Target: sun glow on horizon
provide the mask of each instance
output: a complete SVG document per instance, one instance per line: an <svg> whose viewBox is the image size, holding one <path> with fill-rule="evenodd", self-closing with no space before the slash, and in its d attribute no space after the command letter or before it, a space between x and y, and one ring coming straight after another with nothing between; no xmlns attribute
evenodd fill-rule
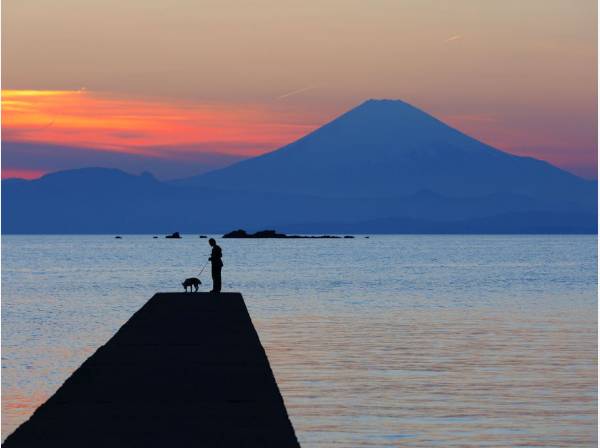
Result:
<svg viewBox="0 0 600 448"><path fill-rule="evenodd" d="M9 141L62 145L136 154L156 155L156 148L174 147L203 148L212 147L214 152L250 156L260 154L296 139L313 129L315 125L299 123L293 120L286 121L272 110L259 105L201 104L171 101L123 98L82 90L2 90L2 131L4 140Z"/></svg>
<svg viewBox="0 0 600 448"><path fill-rule="evenodd" d="M146 157L185 164L192 160L191 156L201 154L221 154L226 156L253 157L276 149L302 137L328 121L330 112L320 108L312 108L292 113L278 102L249 104L195 102L171 99L132 98L82 89L76 90L2 90L2 140L8 142L50 145L78 149L87 148L102 152ZM451 114L425 110L465 133L500 149L516 154L541 158L562 167L591 172L595 170L594 165L590 170L589 153L567 150L570 143L584 145L585 140L573 135L568 141L560 141L545 132L545 122L532 132L498 114L483 113ZM42 163L29 164L21 162L18 166L4 165L1 177L35 178L62 165L57 164L42 170ZM309 86L282 95L289 96L315 87ZM95 165L98 159L91 157L89 165Z"/></svg>

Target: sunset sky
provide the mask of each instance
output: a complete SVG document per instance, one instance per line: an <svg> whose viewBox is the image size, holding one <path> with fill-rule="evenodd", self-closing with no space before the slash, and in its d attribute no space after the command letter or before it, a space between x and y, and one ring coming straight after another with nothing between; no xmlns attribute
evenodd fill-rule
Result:
<svg viewBox="0 0 600 448"><path fill-rule="evenodd" d="M112 166L136 173L147 170L162 178L182 177L223 166L241 158L268 152L292 141L369 98L403 99L478 139L509 152L541 158L584 177L597 178L597 5L595 0L406 0L240 1L66 0L17 0L2 3L2 177L36 177L49 171L86 166Z"/></svg>

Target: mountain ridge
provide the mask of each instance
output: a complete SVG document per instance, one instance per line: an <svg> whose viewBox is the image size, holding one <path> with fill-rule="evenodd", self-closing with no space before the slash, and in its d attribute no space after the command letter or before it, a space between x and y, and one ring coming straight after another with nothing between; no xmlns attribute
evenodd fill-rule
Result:
<svg viewBox="0 0 600 448"><path fill-rule="evenodd" d="M507 188L505 173L512 173L513 186L508 186L511 192L526 194L534 197L555 195L560 197L566 184L585 195L586 181L548 163L537 159L509 154L472 138L413 106L400 100L368 100L305 136L273 152L239 162L227 167L180 181L179 184L211 186L215 188L250 191L277 191L291 193L313 193L335 197L380 196L390 191L402 195L413 194L420 190L427 189L451 196L469 195L474 190L490 194ZM538 191L535 185L537 181L549 183L550 194Z"/></svg>
<svg viewBox="0 0 600 448"><path fill-rule="evenodd" d="M2 198L3 202L2 233L117 233L226 232L236 228L256 229L291 226L295 232L302 232L301 224L307 222L306 231L319 223L338 223L340 230L349 224L357 232L362 228L378 228L374 221L396 220L386 230L437 232L490 232L507 229L512 233L542 228L544 232L581 233L597 227L597 183L582 179L541 160L508 154L474 139L407 103L393 100L369 100L300 139L273 152L206 174L176 181L159 181L148 173L137 176L116 169L86 168L50 174L36 180L2 180ZM496 225L493 216L511 221L504 227ZM545 228L543 221L561 215ZM403 225L401 220L412 220L418 224ZM476 224L470 225L468 220L479 220Z"/></svg>

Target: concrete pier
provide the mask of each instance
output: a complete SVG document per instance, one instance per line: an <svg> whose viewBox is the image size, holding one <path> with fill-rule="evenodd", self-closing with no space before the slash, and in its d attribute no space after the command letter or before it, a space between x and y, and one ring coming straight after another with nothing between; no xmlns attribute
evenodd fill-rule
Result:
<svg viewBox="0 0 600 448"><path fill-rule="evenodd" d="M299 447L298 442L264 350L252 323L241 293L226 293L215 295L204 293L157 293L103 346L81 365L47 402L38 408L31 418L6 439L4 447L214 447Z"/></svg>

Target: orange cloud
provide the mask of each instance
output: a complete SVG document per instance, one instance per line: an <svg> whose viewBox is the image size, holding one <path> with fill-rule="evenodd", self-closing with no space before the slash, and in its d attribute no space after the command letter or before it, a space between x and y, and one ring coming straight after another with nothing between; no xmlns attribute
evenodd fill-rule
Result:
<svg viewBox="0 0 600 448"><path fill-rule="evenodd" d="M302 118L290 118L277 113L267 107L256 105L203 104L122 98L81 90L73 91L2 90L2 138L8 141L51 144L78 147L87 147L111 151L158 156L164 155L167 147L188 147L190 151L209 151L248 156L262 153L299 138L315 127L301 122Z"/></svg>

